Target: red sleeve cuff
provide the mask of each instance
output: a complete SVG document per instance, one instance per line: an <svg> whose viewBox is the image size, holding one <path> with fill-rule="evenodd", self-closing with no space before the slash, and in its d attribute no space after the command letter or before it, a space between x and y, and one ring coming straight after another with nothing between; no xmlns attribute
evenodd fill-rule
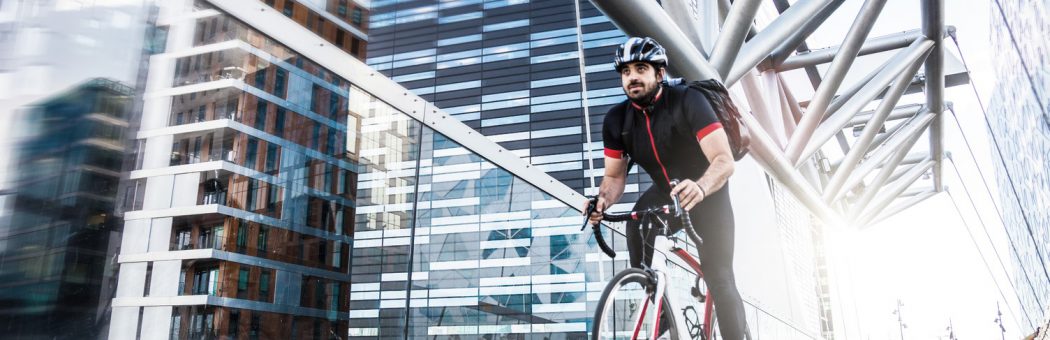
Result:
<svg viewBox="0 0 1050 340"><path fill-rule="evenodd" d="M708 125L697 132L696 136L697 140L701 140L708 135L713 132L717 130L722 128L722 124L719 122L715 122Z"/></svg>
<svg viewBox="0 0 1050 340"><path fill-rule="evenodd" d="M604 150L604 155L607 157L618 159L622 159L623 157L623 151L606 148Z"/></svg>

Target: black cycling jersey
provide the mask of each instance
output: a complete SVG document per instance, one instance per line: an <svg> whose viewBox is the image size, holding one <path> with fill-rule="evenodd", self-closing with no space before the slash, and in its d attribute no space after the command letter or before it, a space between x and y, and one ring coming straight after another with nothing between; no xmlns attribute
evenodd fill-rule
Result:
<svg viewBox="0 0 1050 340"><path fill-rule="evenodd" d="M687 85L670 86L661 85L662 90L653 101L651 106L643 108L628 100L613 107L606 114L603 127L603 138L606 156L619 159L623 158L626 151L634 162L640 165L651 176L654 183L665 192L670 192L669 182L672 178L698 180L709 166L709 162L700 147L699 140L722 127L709 101L701 92L689 89ZM630 143L634 144L627 148L625 139L621 135L626 115L633 115ZM682 105L681 110L673 106Z"/></svg>

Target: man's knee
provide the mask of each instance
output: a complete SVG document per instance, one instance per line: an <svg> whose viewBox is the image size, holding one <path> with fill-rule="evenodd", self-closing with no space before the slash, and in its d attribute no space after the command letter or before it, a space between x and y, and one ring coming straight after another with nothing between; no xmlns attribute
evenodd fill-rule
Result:
<svg viewBox="0 0 1050 340"><path fill-rule="evenodd" d="M727 269L717 268L719 269L705 270L704 275L705 281L710 289L716 292L726 290L736 289L735 277L734 276L731 269Z"/></svg>

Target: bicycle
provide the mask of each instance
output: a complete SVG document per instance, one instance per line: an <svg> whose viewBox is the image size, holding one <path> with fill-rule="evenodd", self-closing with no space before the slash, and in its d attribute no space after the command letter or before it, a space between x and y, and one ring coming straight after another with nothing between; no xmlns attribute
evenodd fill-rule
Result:
<svg viewBox="0 0 1050 340"><path fill-rule="evenodd" d="M673 204L620 214L603 213L602 220L610 222L619 222L631 220L641 221L642 233L655 232L651 265L643 269L627 268L613 277L604 289L595 312L590 339L658 339L664 334L673 340L698 339L713 340L715 316L713 299L705 288L699 257L694 257L685 249L677 246L678 238L670 233L670 228L665 217L679 218L686 233L696 246L698 253L703 242L693 229L689 214L684 212L677 197L672 197ZM667 253L674 254L685 262L695 273L696 281L690 292L704 306L703 320L699 320L692 305L679 309L674 300L669 298L667 287L669 273ZM612 259L617 255L605 241L599 230L601 223L592 225L593 234L601 250ZM585 218L589 218L594 211L598 199L592 198ZM649 309L650 303L655 305L654 314ZM582 230L589 224L589 220L585 220ZM654 221L656 227L649 230ZM667 323L661 328L661 320ZM678 183L674 179L672 187Z"/></svg>

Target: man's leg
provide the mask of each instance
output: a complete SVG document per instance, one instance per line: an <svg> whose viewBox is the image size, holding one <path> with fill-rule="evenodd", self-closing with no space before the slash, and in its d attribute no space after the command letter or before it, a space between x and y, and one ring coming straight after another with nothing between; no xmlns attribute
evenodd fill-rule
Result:
<svg viewBox="0 0 1050 340"><path fill-rule="evenodd" d="M627 221L626 230L625 229L630 259L631 266L635 268L642 268L643 252L645 252L644 260L647 265L651 262L653 251L651 245L655 235L642 235L639 221ZM655 186L650 188L640 196L632 209L636 211L649 208L656 205L665 204L660 200L661 195Z"/></svg>
<svg viewBox="0 0 1050 340"><path fill-rule="evenodd" d="M694 226L704 242L702 252L702 267L707 285L714 299L720 332L723 338L727 340L745 339L746 329L744 310L742 300L736 286L733 268L734 246L734 222L732 210L728 195L728 187L724 187L703 202L700 208L693 209L690 213Z"/></svg>

